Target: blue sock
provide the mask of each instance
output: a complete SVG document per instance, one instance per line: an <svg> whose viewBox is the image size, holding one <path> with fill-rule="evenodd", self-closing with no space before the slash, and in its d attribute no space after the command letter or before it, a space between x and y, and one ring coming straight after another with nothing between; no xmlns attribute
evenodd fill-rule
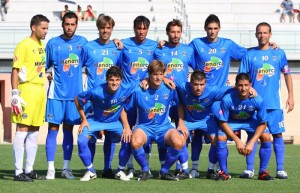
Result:
<svg viewBox="0 0 300 193"><path fill-rule="evenodd" d="M91 162L93 163L94 158L96 150L96 140L92 139L88 141L88 147L90 151L91 155Z"/></svg>
<svg viewBox="0 0 300 193"><path fill-rule="evenodd" d="M57 138L58 130L54 130L48 129L48 133L46 139L46 147L45 145L46 153L47 161L54 161L56 152L56 147L57 143L56 138Z"/></svg>
<svg viewBox="0 0 300 193"><path fill-rule="evenodd" d="M152 143L147 144L145 147L144 145L144 150L146 154L150 154L152 149Z"/></svg>
<svg viewBox="0 0 300 193"><path fill-rule="evenodd" d="M164 163L166 158L167 149L164 147L160 147L158 146L159 160L161 163Z"/></svg>
<svg viewBox="0 0 300 193"><path fill-rule="evenodd" d="M179 160L175 162L175 169L177 170L181 170L182 168Z"/></svg>
<svg viewBox="0 0 300 193"><path fill-rule="evenodd" d="M182 171L189 173L188 172L188 168L184 168L184 167L181 168L181 164L183 164L187 163L188 159L188 150L186 145L184 145L180 153L179 158L179 160L178 158L180 164L179 165L180 167L178 168L183 170ZM177 170L177 166L178 162L176 162L176 168Z"/></svg>
<svg viewBox="0 0 300 193"><path fill-rule="evenodd" d="M278 137L274 137L273 140L274 152L275 152L277 167L277 171L285 170L284 169L284 156L285 152L284 141L282 137L276 138Z"/></svg>
<svg viewBox="0 0 300 193"><path fill-rule="evenodd" d="M217 144L217 154L218 160L220 167L220 169L226 173L227 174L228 174L227 163L228 151L226 141L218 141Z"/></svg>
<svg viewBox="0 0 300 193"><path fill-rule="evenodd" d="M92 166L91 158L91 154L88 145L88 137L82 134L81 134L79 135L78 136L78 141L77 139L78 147L78 154L80 158L85 166L85 167L89 167L91 164ZM95 174L95 170L94 167L92 167L88 169Z"/></svg>
<svg viewBox="0 0 300 193"><path fill-rule="evenodd" d="M142 171L149 171L149 166L147 162L145 152L143 146L137 149L136 150L132 149L132 153L135 159L141 167Z"/></svg>
<svg viewBox="0 0 300 193"><path fill-rule="evenodd" d="M259 153L260 161L260 166L259 173L261 173L267 169L268 164L271 157L272 151L272 146L271 142L262 142L261 145Z"/></svg>
<svg viewBox="0 0 300 193"><path fill-rule="evenodd" d="M192 152L191 159L193 161L199 161L200 154L202 149L202 138L203 136L202 131L198 130L195 130L194 132L194 136L192 141L191 144L191 154Z"/></svg>
<svg viewBox="0 0 300 193"><path fill-rule="evenodd" d="M104 141L103 149L104 155L104 169L103 169L104 171L110 169L111 169L111 164L113 160L115 149L116 148L116 144L111 141L110 136L111 135L107 135Z"/></svg>
<svg viewBox="0 0 300 193"><path fill-rule="evenodd" d="M63 129L63 135L64 133L62 146L64 155L64 160L71 160L73 149L73 131L70 129Z"/></svg>
<svg viewBox="0 0 300 193"><path fill-rule="evenodd" d="M169 147L166 155L166 159L165 162L162 167L160 171L163 174L167 173L174 163L178 160L181 150L177 150L171 147Z"/></svg>
<svg viewBox="0 0 300 193"><path fill-rule="evenodd" d="M131 154L132 154L131 149L130 143L126 143L122 141L121 143L121 147L119 153L119 164L118 171L121 170L123 170L126 166L127 163L129 159Z"/></svg>
<svg viewBox="0 0 300 193"><path fill-rule="evenodd" d="M213 164L216 164L218 160L217 159L217 147L211 144L208 156L209 156L209 162Z"/></svg>
<svg viewBox="0 0 300 193"><path fill-rule="evenodd" d="M247 171L248 170L254 171L255 158L257 149L257 146L258 142L256 141L254 145L253 149L250 155L246 156ZM252 139L253 135L253 134L248 133L248 138L247 143Z"/></svg>

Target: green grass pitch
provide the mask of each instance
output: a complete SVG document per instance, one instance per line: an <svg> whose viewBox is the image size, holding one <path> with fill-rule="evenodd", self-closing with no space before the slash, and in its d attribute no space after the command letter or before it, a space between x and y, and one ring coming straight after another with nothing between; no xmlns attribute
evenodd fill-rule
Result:
<svg viewBox="0 0 300 193"><path fill-rule="evenodd" d="M102 179L101 174L103 167L103 145L97 145L96 154L94 164L97 171L98 178L88 182L80 182L79 179L83 174L85 170L77 154L77 146L74 146L73 156L71 166L73 173L77 178L74 180L69 180L60 178L63 161L62 149L58 145L55 163L56 171L56 180L36 180L32 183L16 182L13 181L14 171L14 165L12 149L12 145L0 145L0 193L58 193L91 193L95 192L100 193L136 193L144 192L151 193L169 192L174 193L178 192L187 193L210 193L214 192L235 193L239 192L244 193L268 193L281 192L285 193L292 192L300 192L300 178L298 172L300 169L300 145L286 145L285 162L285 168L290 178L286 180L275 179L274 181L261 181L257 180L257 175L259 160L258 151L256 157L255 172L256 174L253 179L239 179L238 176L245 168L245 157L238 155L234 145L228 145L229 151L229 155L228 162L229 172L232 177L229 181L216 181L205 179L205 174L207 166L209 145L204 145L201 153L199 166L201 178L184 180L177 182L164 181L157 179L160 166L158 159L157 146L153 145L152 153L150 161L151 170L154 175L154 179L150 179L144 182L138 182L135 178L128 182L126 182L110 179ZM34 169L41 174L46 175L47 169L47 165L45 151L45 147L40 145L38 151ZM271 175L275 177L275 160L273 151L268 170ZM114 162L113 163L113 169L117 169L117 163L118 159L117 154L120 145L117 145ZM136 169L140 169L135 161L134 165ZM191 167L191 162L189 159L189 164Z"/></svg>

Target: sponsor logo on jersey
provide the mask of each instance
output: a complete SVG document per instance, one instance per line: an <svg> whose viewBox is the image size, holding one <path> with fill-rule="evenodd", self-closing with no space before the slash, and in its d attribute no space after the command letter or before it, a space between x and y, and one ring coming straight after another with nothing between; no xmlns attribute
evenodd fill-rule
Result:
<svg viewBox="0 0 300 193"><path fill-rule="evenodd" d="M213 56L212 56L210 61L205 62L204 70L205 72L209 72L214 69L218 70L219 69L223 67L223 62L220 58Z"/></svg>
<svg viewBox="0 0 300 193"><path fill-rule="evenodd" d="M102 62L100 62L96 64L97 66L97 75L103 74L104 71L108 69L112 66L114 65L112 60L110 58L104 57Z"/></svg>
<svg viewBox="0 0 300 193"><path fill-rule="evenodd" d="M152 108L146 110L146 112L150 113L148 115L148 119L153 119L155 116L155 114L161 115L165 113L166 112L166 108L163 104L159 103L155 103L155 106Z"/></svg>
<svg viewBox="0 0 300 193"><path fill-rule="evenodd" d="M136 73L139 69L143 71L146 71L148 67L149 63L145 58L141 57L140 58L139 56L138 61L134 62L131 64L131 68L130 73L132 74L136 74Z"/></svg>
<svg viewBox="0 0 300 193"><path fill-rule="evenodd" d="M167 64L167 71L168 75L170 72L171 74L173 70L179 71L178 72L183 70L184 69L184 65L182 61L180 59L176 58L172 58L172 61L171 62Z"/></svg>
<svg viewBox="0 0 300 193"><path fill-rule="evenodd" d="M115 105L110 108L105 110L104 110L102 114L104 115L102 116L108 116L109 114L117 112L121 107L120 105Z"/></svg>
<svg viewBox="0 0 300 193"><path fill-rule="evenodd" d="M43 67L44 69L46 65L46 59L44 54L43 56L42 54L41 59L40 61L36 61L35 64L35 66L38 68L36 70L39 74L40 77L41 75Z"/></svg>
<svg viewBox="0 0 300 193"><path fill-rule="evenodd" d="M70 67L70 66L74 66L76 68L79 64L79 57L75 54L69 54L69 58L65 59L63 62L63 71L65 72L69 71Z"/></svg>
<svg viewBox="0 0 300 193"><path fill-rule="evenodd" d="M267 63L264 63L262 68L259 68L256 72L257 76L256 74L256 79L257 81L261 81L262 80L264 76L270 77L274 75L275 73L275 68L271 65Z"/></svg>
<svg viewBox="0 0 300 193"><path fill-rule="evenodd" d="M193 110L197 112L203 112L205 109L205 107L197 103L193 103L195 104L189 105L186 106L188 111L193 111Z"/></svg>
<svg viewBox="0 0 300 193"><path fill-rule="evenodd" d="M245 120L249 118L250 116L247 112L241 111L240 110L239 114L237 114L233 115L233 119L240 120Z"/></svg>

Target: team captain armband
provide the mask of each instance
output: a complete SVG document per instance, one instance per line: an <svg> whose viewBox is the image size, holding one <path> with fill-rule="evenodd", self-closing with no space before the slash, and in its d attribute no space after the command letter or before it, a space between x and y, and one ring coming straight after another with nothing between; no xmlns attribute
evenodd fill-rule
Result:
<svg viewBox="0 0 300 193"><path fill-rule="evenodd" d="M282 72L285 74L289 74L290 72L290 67L289 69L288 65L287 65L282 68Z"/></svg>

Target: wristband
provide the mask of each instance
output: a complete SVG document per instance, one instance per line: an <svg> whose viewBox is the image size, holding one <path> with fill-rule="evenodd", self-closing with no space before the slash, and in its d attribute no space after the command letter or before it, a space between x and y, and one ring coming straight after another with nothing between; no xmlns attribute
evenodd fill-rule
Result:
<svg viewBox="0 0 300 193"><path fill-rule="evenodd" d="M20 93L18 89L12 89L12 96L15 95L19 95Z"/></svg>

